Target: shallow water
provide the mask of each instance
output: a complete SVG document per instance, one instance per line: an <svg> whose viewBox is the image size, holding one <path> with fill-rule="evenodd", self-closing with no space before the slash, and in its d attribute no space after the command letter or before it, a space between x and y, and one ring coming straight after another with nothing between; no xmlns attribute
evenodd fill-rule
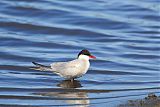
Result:
<svg viewBox="0 0 160 107"><path fill-rule="evenodd" d="M152 92L160 95L160 34L160 19L159 12L160 8L158 4L160 0L129 0L125 1L113 0L112 1L98 0L91 1L87 0L68 1L66 0L11 0L1 0L0 3L0 81L0 106L23 107L28 106L35 107L70 106L87 107L85 106L96 107L100 105L106 107L114 107L130 99L142 98ZM90 50L92 54L96 56L98 60L92 60L90 69L85 76L82 77L73 83L64 80L58 76L49 72L42 72L29 69L29 67L33 66L31 62L34 61L47 65L53 62L71 60L77 57L78 52L85 48Z"/></svg>

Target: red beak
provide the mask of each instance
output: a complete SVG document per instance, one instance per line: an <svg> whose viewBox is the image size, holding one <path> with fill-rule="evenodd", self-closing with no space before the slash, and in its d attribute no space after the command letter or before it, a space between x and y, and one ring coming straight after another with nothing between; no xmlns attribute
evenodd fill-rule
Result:
<svg viewBox="0 0 160 107"><path fill-rule="evenodd" d="M96 59L96 57L92 55L90 55L89 58Z"/></svg>

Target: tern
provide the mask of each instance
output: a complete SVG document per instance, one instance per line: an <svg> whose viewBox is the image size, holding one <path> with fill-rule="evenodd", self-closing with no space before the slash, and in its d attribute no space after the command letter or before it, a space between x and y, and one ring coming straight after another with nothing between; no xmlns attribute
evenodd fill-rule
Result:
<svg viewBox="0 0 160 107"><path fill-rule="evenodd" d="M73 80L76 78L78 78L84 75L88 70L90 66L89 58L90 59L95 59L96 57L92 55L91 54L88 50L84 49L81 51L80 51L76 59L66 62L59 62L51 63L50 66L46 66L35 62L31 62L36 66L33 68L32 69L43 71L51 71L56 74L68 80L74 81Z"/></svg>

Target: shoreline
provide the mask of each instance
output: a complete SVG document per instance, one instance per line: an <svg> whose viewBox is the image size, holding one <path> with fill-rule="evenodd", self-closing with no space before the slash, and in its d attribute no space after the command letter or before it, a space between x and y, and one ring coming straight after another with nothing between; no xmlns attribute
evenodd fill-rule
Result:
<svg viewBox="0 0 160 107"><path fill-rule="evenodd" d="M154 93L149 93L145 98L139 99L129 100L124 104L120 104L116 107L160 107L160 96L158 96Z"/></svg>

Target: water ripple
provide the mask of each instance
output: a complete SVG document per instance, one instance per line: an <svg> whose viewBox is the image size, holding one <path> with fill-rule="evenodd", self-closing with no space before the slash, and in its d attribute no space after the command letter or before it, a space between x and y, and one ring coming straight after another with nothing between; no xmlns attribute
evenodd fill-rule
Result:
<svg viewBox="0 0 160 107"><path fill-rule="evenodd" d="M132 0L122 1L114 0L110 1L100 0L96 1L82 0L78 1L40 0L37 1L33 0L2 0L0 3L0 70L0 106L32 107L65 106L95 106L99 105L113 107L120 102L132 98L142 97L150 92L158 93L160 81L159 80L160 47L159 45L160 41L159 20L160 22L158 0ZM48 65L53 62L66 61L76 58L79 51L84 48L90 50L92 54L96 56L98 60L91 60L91 66L87 74L72 83L63 79L52 72L44 72L32 70L29 68L33 66L30 62L35 61Z"/></svg>

